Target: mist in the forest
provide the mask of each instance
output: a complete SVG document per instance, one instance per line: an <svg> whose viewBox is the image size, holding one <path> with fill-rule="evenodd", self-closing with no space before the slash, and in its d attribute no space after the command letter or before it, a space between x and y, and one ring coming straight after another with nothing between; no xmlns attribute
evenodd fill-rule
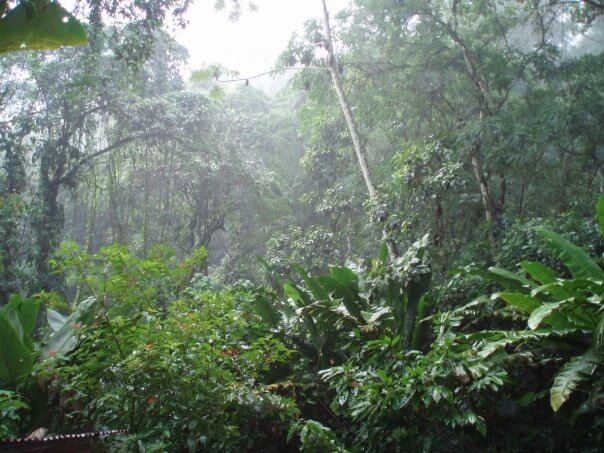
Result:
<svg viewBox="0 0 604 453"><path fill-rule="evenodd" d="M580 1L462 0L13 0L0 2L0 444L9 450L38 442L69 452L74 438L86 441L85 451L370 451L598 451L602 446L604 343L604 4L599 0Z"/></svg>

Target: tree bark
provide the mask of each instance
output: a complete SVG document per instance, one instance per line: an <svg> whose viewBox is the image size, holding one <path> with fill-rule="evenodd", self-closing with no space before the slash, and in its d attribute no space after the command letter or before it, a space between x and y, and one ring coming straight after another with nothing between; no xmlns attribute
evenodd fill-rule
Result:
<svg viewBox="0 0 604 453"><path fill-rule="evenodd" d="M490 91L485 80L480 73L477 63L468 46L451 24L443 21L433 14L429 8L425 8L424 13L430 17L443 28L461 52L466 68L466 72L469 80L476 88L478 97L479 111L479 121L481 121L486 117L492 116ZM472 168L479 186L486 219L489 224L489 229L488 238L493 252L496 247L496 238L495 234L496 222L498 215L490 186L490 182L483 172L482 153L482 142L478 137L472 147L470 157Z"/></svg>
<svg viewBox="0 0 604 453"><path fill-rule="evenodd" d="M44 156L41 161L39 173L38 196L38 204L34 219L33 227L36 239L36 257L35 261L37 277L39 283L40 289L48 291L56 289L56 278L51 277L49 271L48 261L52 251L58 246L63 225L63 210L58 201L58 197L60 185L59 181L52 177L49 159L49 156Z"/></svg>
<svg viewBox="0 0 604 453"><path fill-rule="evenodd" d="M343 88L333 47L333 40L326 0L322 0L324 23L325 45L328 55L328 67L341 108L344 117L351 137L357 158L370 198L377 198L378 193L372 181L365 150L359 137L358 131L350 106ZM398 255L396 245L392 239L388 238L387 232L384 229L384 236L385 236L390 258L392 260L396 259Z"/></svg>

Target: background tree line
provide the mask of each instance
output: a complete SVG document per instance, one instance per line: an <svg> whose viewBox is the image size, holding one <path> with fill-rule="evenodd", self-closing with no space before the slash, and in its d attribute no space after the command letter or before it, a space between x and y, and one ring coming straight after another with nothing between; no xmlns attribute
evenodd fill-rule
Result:
<svg viewBox="0 0 604 453"><path fill-rule="evenodd" d="M344 11L308 21L277 60L275 74L295 70L286 90L270 97L243 82L231 89L224 86L230 71L215 65L186 75L187 53L162 25L171 17L182 22L189 1L80 1L74 14L83 20L69 44L81 43L80 31L86 33L89 45L44 52L18 52L6 38L7 22L49 3L1 2L0 63L4 76L0 81L0 352L1 437L18 437L44 425L57 432L110 426L131 431L109 447L119 450L228 450L382 451L519 450L533 448L596 451L601 443L603 346L604 108L603 5L597 1L504 0L354 0ZM216 2L238 16L246 2ZM21 47L37 50L41 45L22 36ZM46 35L45 48L58 46Z"/></svg>

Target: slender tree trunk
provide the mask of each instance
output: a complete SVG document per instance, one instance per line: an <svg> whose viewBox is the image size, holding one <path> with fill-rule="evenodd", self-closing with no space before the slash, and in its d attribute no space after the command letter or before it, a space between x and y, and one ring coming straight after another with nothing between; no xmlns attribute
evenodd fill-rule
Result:
<svg viewBox="0 0 604 453"><path fill-rule="evenodd" d="M144 192L143 215L143 256L146 257L148 252L149 233L148 218L149 191L149 175L148 162L149 156L148 149L146 146L145 151L144 178Z"/></svg>
<svg viewBox="0 0 604 453"><path fill-rule="evenodd" d="M111 154L109 161L109 206L109 218L112 235L112 242L117 243L123 243L122 225L121 222L118 203L116 198L119 185L119 177L116 168L115 158Z"/></svg>
<svg viewBox="0 0 604 453"><path fill-rule="evenodd" d="M325 47L328 53L328 67L339 102L351 137L358 161L370 198L376 198L378 194L372 181L365 150L361 142L356 124L342 84L334 51L333 40L326 0L321 0L323 8L325 41ZM388 238L387 232L384 229L384 237L385 235L390 258L392 260L396 259L397 255L396 245L392 239Z"/></svg>
<svg viewBox="0 0 604 453"><path fill-rule="evenodd" d="M92 183L93 187L90 196L90 202L88 206L87 213L87 217L85 227L85 231L84 244L86 249L90 254L93 250L96 218L97 204L97 194L98 186L97 181L96 172L93 168L92 175Z"/></svg>
<svg viewBox="0 0 604 453"><path fill-rule="evenodd" d="M492 116L490 100L491 98L489 89L485 80L480 73L479 66L474 56L466 43L451 24L444 22L434 15L430 9L426 8L423 12L441 25L457 47L461 53L466 67L466 73L469 80L476 88L476 92L478 97L479 111L479 121L481 121L486 117ZM496 247L495 227L498 216L490 187L490 181L485 176L483 171L482 152L482 143L479 137L474 144L470 155L472 167L479 186L486 219L489 224L489 232L488 237L493 252Z"/></svg>
<svg viewBox="0 0 604 453"><path fill-rule="evenodd" d="M160 238L159 242L164 243L165 241L166 229L168 225L168 222L171 204L171 189L172 179L171 175L173 174L172 170L173 166L173 153L171 152L168 154L170 155L168 168L168 172L162 171L163 182L162 187L164 187L162 216ZM166 153L164 156L164 166L167 160L166 156L168 152L166 149Z"/></svg>
<svg viewBox="0 0 604 453"><path fill-rule="evenodd" d="M361 143L351 109L343 89L342 82L339 73L333 47L333 42L328 10L325 0L322 0L324 16L324 25L326 42L325 44L328 54L328 67L340 104L347 125L349 130L358 161L369 195L373 198L377 196L377 192L371 178L365 151Z"/></svg>
<svg viewBox="0 0 604 453"><path fill-rule="evenodd" d="M488 237L492 248L495 249L496 245L496 240L494 230L494 223L496 216L494 203L493 203L490 190L490 186L483 172L482 158L480 149L482 145L478 141L473 147L471 154L471 161L473 170L480 189L481 197L485 214L485 217L489 225L489 230Z"/></svg>

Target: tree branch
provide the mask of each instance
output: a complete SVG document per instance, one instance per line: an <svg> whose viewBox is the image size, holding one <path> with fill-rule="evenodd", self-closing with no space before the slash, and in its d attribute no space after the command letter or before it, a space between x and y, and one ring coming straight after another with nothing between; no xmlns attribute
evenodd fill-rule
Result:
<svg viewBox="0 0 604 453"><path fill-rule="evenodd" d="M117 141L110 145L84 157L73 166L60 180L60 184L69 184L75 177L82 167L92 162L94 159L130 143L139 140L154 138L165 137L165 134L153 133L146 133L148 134L143 134L126 137Z"/></svg>

